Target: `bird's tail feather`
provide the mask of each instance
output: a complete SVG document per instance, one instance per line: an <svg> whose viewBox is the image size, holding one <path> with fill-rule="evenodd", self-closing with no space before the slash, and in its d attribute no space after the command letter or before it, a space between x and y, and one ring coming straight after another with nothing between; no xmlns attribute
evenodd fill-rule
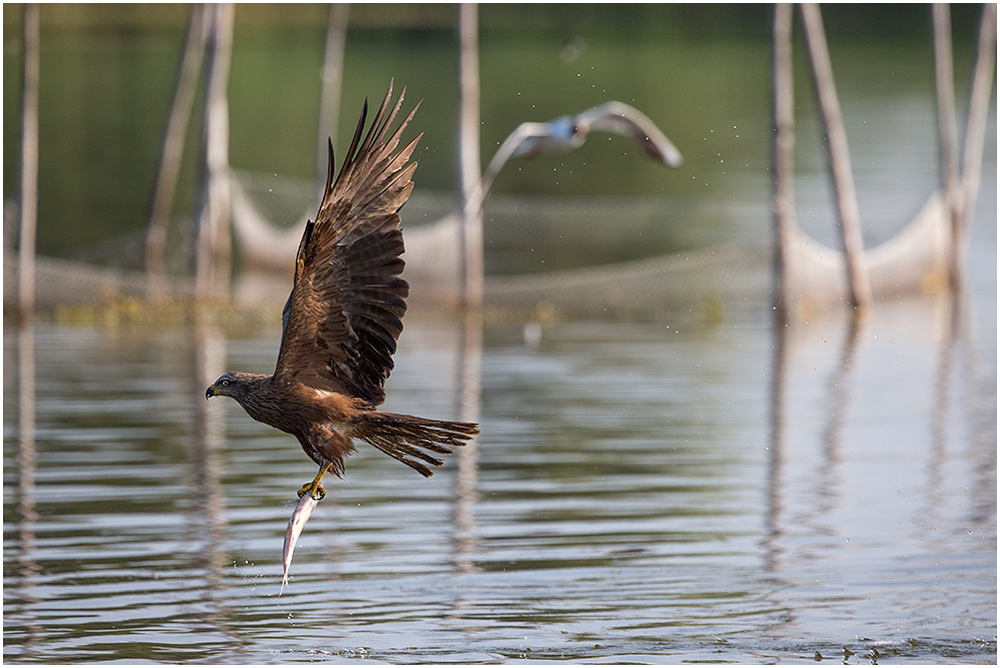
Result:
<svg viewBox="0 0 1000 668"><path fill-rule="evenodd" d="M359 437L386 454L411 467L427 478L434 472L421 461L440 467L444 462L432 456L427 451L438 454L454 454L451 448L463 445L480 431L476 423L448 421L442 421L397 414L371 411L355 424L356 432Z"/></svg>

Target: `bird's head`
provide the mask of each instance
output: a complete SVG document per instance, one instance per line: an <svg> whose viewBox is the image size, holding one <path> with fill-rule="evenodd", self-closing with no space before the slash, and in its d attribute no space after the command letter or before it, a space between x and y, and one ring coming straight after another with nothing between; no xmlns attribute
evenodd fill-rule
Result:
<svg viewBox="0 0 1000 668"><path fill-rule="evenodd" d="M245 393L248 385L246 375L239 372L230 372L221 376L211 385L206 389L206 398L209 399L215 396L229 396L237 399Z"/></svg>
<svg viewBox="0 0 1000 668"><path fill-rule="evenodd" d="M521 124L504 142L514 139L517 143L509 156L513 158L532 158L538 155L563 153L579 147L584 141L589 128L579 123L576 118L569 116L562 116L543 123L527 122Z"/></svg>
<svg viewBox="0 0 1000 668"><path fill-rule="evenodd" d="M581 130L585 133L590 129L586 127L582 127L576 118L569 116L561 116L551 120L546 124L549 128L551 138L559 143L568 143L564 148L568 149L577 147L568 145Z"/></svg>

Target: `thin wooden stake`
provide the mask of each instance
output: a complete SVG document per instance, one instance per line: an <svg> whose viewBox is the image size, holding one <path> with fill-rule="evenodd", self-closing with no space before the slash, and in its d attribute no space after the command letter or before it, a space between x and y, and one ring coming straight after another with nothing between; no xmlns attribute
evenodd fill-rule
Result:
<svg viewBox="0 0 1000 668"><path fill-rule="evenodd" d="M28 320L33 316L35 302L35 261L37 225L39 150L39 126L38 113L40 54L39 8L37 4L25 4L24 9L24 71L23 90L20 213L19 264L19 304L21 317Z"/></svg>
<svg viewBox="0 0 1000 668"><path fill-rule="evenodd" d="M990 105L994 99L992 95L997 48L997 4L986 2L980 27L978 52L970 95L969 110L962 164L961 185L963 193L962 217L955 232L955 260L959 267L964 267L966 249L968 242L968 228L975 210L981 176L983 146Z"/></svg>
<svg viewBox="0 0 1000 668"><path fill-rule="evenodd" d="M820 11L817 4L801 4L801 11L823 125L828 143L828 154L836 197L838 214L844 247L851 304L856 308L858 317L863 317L872 302L872 291L865 261L860 221L847 144L847 140L835 85Z"/></svg>
<svg viewBox="0 0 1000 668"><path fill-rule="evenodd" d="M474 3L461 3L458 8L459 76L459 113L458 160L459 210L462 216L461 237L463 306L468 309L476 309L482 306L484 275L482 214L470 206L481 174L479 124L480 120L478 39L478 8Z"/></svg>
<svg viewBox="0 0 1000 668"><path fill-rule="evenodd" d="M161 297L166 289L164 254L170 217L173 206L181 165L188 124L191 114L199 72L203 63L208 30L205 5L195 3L192 7L187 39L176 86L174 99L167 125L163 145L159 171L147 231L145 250L145 265L149 277L151 294L155 297Z"/></svg>
<svg viewBox="0 0 1000 668"><path fill-rule="evenodd" d="M952 233L951 264L949 272L953 279L957 278L961 262L958 258L958 251L963 202L960 190L958 142L954 88L953 57L949 5L937 2L932 8L932 15L936 96L940 153L941 184Z"/></svg>
<svg viewBox="0 0 1000 668"><path fill-rule="evenodd" d="M321 76L322 83L319 116L319 134L317 162L317 189L318 193L317 206L324 193L326 180L328 156L328 146L327 141L330 137L336 142L341 91L343 76L343 67L349 9L349 3L333 3L330 7L330 12L326 40L324 60Z"/></svg>
<svg viewBox="0 0 1000 668"><path fill-rule="evenodd" d="M205 136L204 159L205 181L202 210L199 217L196 259L195 292L199 298L229 293L231 243L230 238L230 194L228 152L229 144L229 117L227 92L232 40L234 9L232 4L209 5L209 12L213 14L212 38L210 44L211 55L205 107Z"/></svg>
<svg viewBox="0 0 1000 668"><path fill-rule="evenodd" d="M786 322L794 311L790 254L795 246L794 164L793 159L794 137L794 107L792 53L792 31L793 5L779 2L775 7L773 31L773 85L774 151L774 191L773 210L776 240L775 259L775 306L779 322Z"/></svg>

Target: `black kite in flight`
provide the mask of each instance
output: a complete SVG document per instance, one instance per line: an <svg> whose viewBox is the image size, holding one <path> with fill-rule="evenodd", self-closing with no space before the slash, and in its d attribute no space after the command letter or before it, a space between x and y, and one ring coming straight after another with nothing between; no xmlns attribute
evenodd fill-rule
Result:
<svg viewBox="0 0 1000 668"><path fill-rule="evenodd" d="M429 477L433 472L425 463L439 466L443 462L427 453L452 454L451 447L462 445L480 430L475 423L441 421L377 411L385 397L384 384L393 366L393 357L410 286L400 275L404 266L399 211L413 190L411 178L417 163L406 164L422 134L394 154L402 133L416 111L416 107L390 137L389 130L402 102L405 89L386 118L392 95L392 84L366 136L361 140L367 114L367 100L341 171L335 180L332 141L329 146L329 165L325 192L315 222L307 222L297 254L293 289L283 311L283 334L274 375L229 372L207 388L206 398L222 395L234 398L252 418L297 437L306 454L321 467L317 476L299 491L320 499L325 493L320 481L328 471L343 475L345 457L355 451L352 442L357 437Z"/></svg>

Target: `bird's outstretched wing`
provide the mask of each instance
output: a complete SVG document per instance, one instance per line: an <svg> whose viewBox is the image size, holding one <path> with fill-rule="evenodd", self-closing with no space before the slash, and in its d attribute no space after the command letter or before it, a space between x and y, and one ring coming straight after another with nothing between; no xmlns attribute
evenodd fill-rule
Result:
<svg viewBox="0 0 1000 668"><path fill-rule="evenodd" d="M333 182L334 160L331 142L326 189L315 222L308 221L297 253L294 286L284 309L282 340L274 377L276 382L299 382L318 389L344 393L377 405L385 399L383 385L393 367L392 357L402 326L409 286L401 277L403 245L398 213L413 189L411 178L417 163L407 164L420 135L395 154L402 132L416 111L416 107L390 136L390 128L403 100L406 88L390 111L392 84L363 141L367 101L340 173Z"/></svg>
<svg viewBox="0 0 1000 668"><path fill-rule="evenodd" d="M591 129L618 134L632 138L648 156L674 168L681 166L683 160L680 152L647 116L630 105L616 101L610 101L581 113L576 117L577 121Z"/></svg>

